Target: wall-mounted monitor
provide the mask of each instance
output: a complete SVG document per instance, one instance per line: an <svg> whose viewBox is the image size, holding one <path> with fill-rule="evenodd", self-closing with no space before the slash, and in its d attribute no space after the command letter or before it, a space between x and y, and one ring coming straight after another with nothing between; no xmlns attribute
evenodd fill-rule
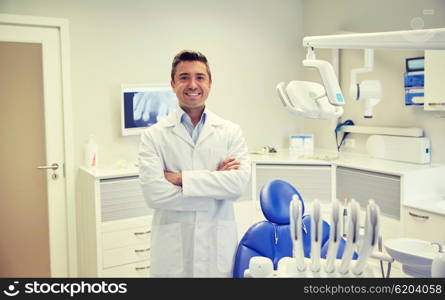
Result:
<svg viewBox="0 0 445 300"><path fill-rule="evenodd" d="M173 111L177 109L178 105L177 99L169 84L123 84L121 88L122 135L137 135L141 133L143 129L153 125Z"/></svg>

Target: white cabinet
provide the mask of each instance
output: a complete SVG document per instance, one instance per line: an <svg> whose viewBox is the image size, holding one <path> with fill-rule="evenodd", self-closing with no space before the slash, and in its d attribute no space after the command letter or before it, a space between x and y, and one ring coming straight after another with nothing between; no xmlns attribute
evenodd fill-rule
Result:
<svg viewBox="0 0 445 300"><path fill-rule="evenodd" d="M445 233L444 229L445 223L445 215L441 215L429 212L422 210L409 207L405 207L404 211L405 213L405 236L407 237L420 239L445 244Z"/></svg>
<svg viewBox="0 0 445 300"><path fill-rule="evenodd" d="M130 172L90 170L81 168L79 172L79 188L77 212L78 230L79 277L149 277L150 259L151 211L146 205L142 193L137 172L136 170Z"/></svg>
<svg viewBox="0 0 445 300"><path fill-rule="evenodd" d="M445 69L445 51L441 50L426 50L425 53L425 100L424 109L428 111L434 110L445 111L445 85L443 84L445 77L443 70Z"/></svg>

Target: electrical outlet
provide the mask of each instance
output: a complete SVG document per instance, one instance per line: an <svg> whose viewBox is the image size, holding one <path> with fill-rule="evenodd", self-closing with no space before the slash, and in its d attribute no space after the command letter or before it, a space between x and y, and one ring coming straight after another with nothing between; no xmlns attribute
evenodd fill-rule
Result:
<svg viewBox="0 0 445 300"><path fill-rule="evenodd" d="M355 148L355 139L347 138L345 141L345 148Z"/></svg>

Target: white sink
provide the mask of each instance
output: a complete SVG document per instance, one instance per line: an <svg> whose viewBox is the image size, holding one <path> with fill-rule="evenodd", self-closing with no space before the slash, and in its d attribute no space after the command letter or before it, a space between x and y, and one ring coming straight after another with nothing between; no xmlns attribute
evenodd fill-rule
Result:
<svg viewBox="0 0 445 300"><path fill-rule="evenodd" d="M432 261L439 251L436 245L431 245L431 242L417 239L407 238L398 238L387 240L384 244L384 246L389 255L402 264L405 271L411 270L411 274L419 275L419 277L429 277Z"/></svg>

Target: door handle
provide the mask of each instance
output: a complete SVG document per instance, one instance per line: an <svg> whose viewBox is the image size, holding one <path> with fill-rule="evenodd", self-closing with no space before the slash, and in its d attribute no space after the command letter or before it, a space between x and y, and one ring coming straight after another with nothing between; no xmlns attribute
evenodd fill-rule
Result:
<svg viewBox="0 0 445 300"><path fill-rule="evenodd" d="M54 163L49 166L37 166L37 169L48 169L57 170L59 168L59 164L55 163Z"/></svg>

